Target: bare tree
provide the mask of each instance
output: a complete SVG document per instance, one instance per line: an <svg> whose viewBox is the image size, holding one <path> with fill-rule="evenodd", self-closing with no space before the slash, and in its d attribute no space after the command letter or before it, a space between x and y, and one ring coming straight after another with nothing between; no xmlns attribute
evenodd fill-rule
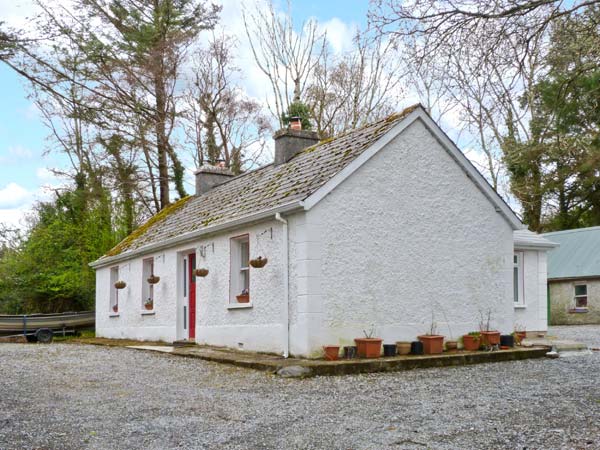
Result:
<svg viewBox="0 0 600 450"><path fill-rule="evenodd" d="M288 10L286 14L279 14L275 9L272 0L267 0L265 9L257 9L254 13L243 8L243 17L246 34L249 40L254 58L258 66L268 79L271 86L273 101L269 106L269 110L279 125L283 125L282 117L287 111L291 103L298 102L304 99L305 91L311 75L317 66L326 46L325 34L319 32L317 22L312 19L302 24L300 33L296 33L291 15L291 5L288 0Z"/></svg>
<svg viewBox="0 0 600 450"><path fill-rule="evenodd" d="M194 158L198 166L206 162L213 164L221 160L237 174L244 167L251 167L258 161L264 148L266 136L271 130L268 118L263 114L261 104L246 96L240 86L235 80L240 78L241 72L234 62L235 40L230 36L223 35L217 36L213 35L206 48L198 50L193 56L192 79L186 95L186 114L187 121L186 132L188 139L195 147Z"/></svg>
<svg viewBox="0 0 600 450"><path fill-rule="evenodd" d="M306 97L318 132L322 135L333 135L378 119L393 112L401 101L404 93L404 78L406 74L406 67L392 41L378 37L373 38L364 33L357 31L353 41L353 48L338 56L332 55L329 49L322 52L320 60L309 80Z"/></svg>

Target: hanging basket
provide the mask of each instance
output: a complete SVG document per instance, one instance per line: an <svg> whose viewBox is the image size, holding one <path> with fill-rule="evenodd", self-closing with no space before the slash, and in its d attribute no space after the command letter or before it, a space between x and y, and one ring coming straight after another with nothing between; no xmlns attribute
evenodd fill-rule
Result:
<svg viewBox="0 0 600 450"><path fill-rule="evenodd" d="M199 269L195 269L195 275L198 277L205 277L209 274L209 270L205 268L197 268Z"/></svg>
<svg viewBox="0 0 600 450"><path fill-rule="evenodd" d="M160 277L153 275L147 279L147 282L150 284L155 284L159 282L160 281Z"/></svg>
<svg viewBox="0 0 600 450"><path fill-rule="evenodd" d="M252 259L249 261L250 265L254 268L262 268L267 264L268 260L268 258L262 258L260 255L258 258Z"/></svg>
<svg viewBox="0 0 600 450"><path fill-rule="evenodd" d="M121 280L116 282L115 281L114 287L117 289L124 289L126 286L126 282L125 282Z"/></svg>

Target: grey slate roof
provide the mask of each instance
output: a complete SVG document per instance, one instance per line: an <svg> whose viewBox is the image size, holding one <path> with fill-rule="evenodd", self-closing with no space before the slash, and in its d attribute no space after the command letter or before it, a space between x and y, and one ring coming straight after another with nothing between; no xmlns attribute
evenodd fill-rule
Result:
<svg viewBox="0 0 600 450"><path fill-rule="evenodd" d="M600 227L590 227L542 234L552 241L560 244L560 247L554 249L548 252L548 279L600 276Z"/></svg>
<svg viewBox="0 0 600 450"><path fill-rule="evenodd" d="M302 151L287 162L278 166L271 164L236 177L199 196L184 199L168 214L160 213L110 251L105 256L113 256L125 252L134 250L178 236L198 231L207 227L222 224L264 211L305 199L333 177L394 126L420 105L414 105L397 114L348 132L332 139L323 141Z"/></svg>

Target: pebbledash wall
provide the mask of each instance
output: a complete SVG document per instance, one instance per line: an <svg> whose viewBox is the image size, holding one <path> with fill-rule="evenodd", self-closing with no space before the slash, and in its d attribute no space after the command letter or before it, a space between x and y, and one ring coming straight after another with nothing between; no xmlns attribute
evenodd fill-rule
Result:
<svg viewBox="0 0 600 450"><path fill-rule="evenodd" d="M554 325L570 325L593 324L600 324L600 279L596 277L583 278L566 280L550 280L548 287L550 293L551 303L550 322ZM575 285L587 285L587 309L581 309L577 313L575 310Z"/></svg>
<svg viewBox="0 0 600 450"><path fill-rule="evenodd" d="M109 307L111 286L110 277L110 267L104 267L97 270L96 328L98 336L114 338L129 338L145 340L161 340L169 342L187 337L183 335L182 316L182 256L196 251L197 267L209 268L209 275L204 278L196 277L196 342L201 343L279 353L283 351L283 284L282 223L275 221L265 221L193 242L174 248L141 257L119 264L119 278L127 283L127 287L119 291L119 314L113 314ZM253 257L258 256L258 250L269 258L268 264L262 269L250 269L250 305L229 304L230 255L230 239L244 234L249 234L250 253ZM154 308L152 314L144 310L142 304L142 261L154 256L155 265L154 270L160 281L155 285ZM205 248L204 258L200 253L201 246Z"/></svg>
<svg viewBox="0 0 600 450"><path fill-rule="evenodd" d="M325 344L348 345L371 329L386 341L411 340L429 330L433 310L438 333L457 338L463 333L479 329L479 312L492 308L492 327L505 332L513 332L514 314L512 288L513 230L421 122L417 121L367 162L312 209L294 231L295 239L304 241L304 253L292 271L291 298L297 303L290 308L297 311L292 317L293 335L302 337L292 343L292 353L313 355Z"/></svg>

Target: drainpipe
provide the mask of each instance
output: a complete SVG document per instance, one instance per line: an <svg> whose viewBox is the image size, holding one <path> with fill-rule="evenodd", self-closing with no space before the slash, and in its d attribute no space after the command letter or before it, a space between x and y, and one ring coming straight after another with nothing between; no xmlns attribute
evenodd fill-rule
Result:
<svg viewBox="0 0 600 450"><path fill-rule="evenodd" d="M283 355L285 359L289 357L289 265L288 242L289 235L288 230L288 224L287 220L283 219L280 213L276 213L275 219L283 224L283 258L284 278L283 276L284 284L284 306L283 317L284 337L283 341L284 347Z"/></svg>

